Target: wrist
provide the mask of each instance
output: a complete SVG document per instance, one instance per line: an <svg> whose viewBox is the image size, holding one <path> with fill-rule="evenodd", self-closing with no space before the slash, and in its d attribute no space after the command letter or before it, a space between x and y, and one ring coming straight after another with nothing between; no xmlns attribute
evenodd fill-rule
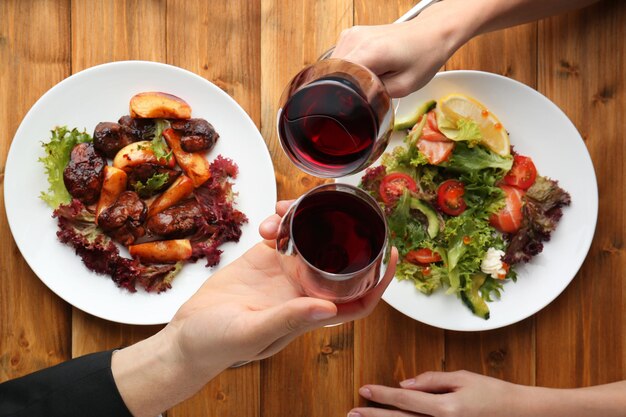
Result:
<svg viewBox="0 0 626 417"><path fill-rule="evenodd" d="M425 26L427 30L434 30L438 31L440 40L438 43L440 48L442 48L447 56L451 56L454 52L466 43L472 38L477 35L480 28L480 20L476 15L476 8L472 7L468 7L467 0L445 0L434 4L428 7L419 17L406 23L413 25L417 34L421 33Z"/></svg>
<svg viewBox="0 0 626 417"><path fill-rule="evenodd" d="M156 415L189 397L202 388L208 381L219 373L223 369L194 368L193 364L186 361L179 348L177 337L177 329L167 326L158 333L147 339L118 351L112 357L111 368L114 379L121 396L130 412L136 417Z"/></svg>

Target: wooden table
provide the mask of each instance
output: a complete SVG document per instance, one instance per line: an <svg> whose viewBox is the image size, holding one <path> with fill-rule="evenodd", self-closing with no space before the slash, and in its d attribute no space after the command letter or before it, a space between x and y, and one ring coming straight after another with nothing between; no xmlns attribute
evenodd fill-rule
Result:
<svg viewBox="0 0 626 417"><path fill-rule="evenodd" d="M192 398L168 411L166 416L275 416L343 416L353 405L363 403L355 391L363 383L393 384L424 371L467 369L518 383L562 387L584 386L626 379L626 123L626 2L608 1L581 11L480 37L459 51L448 63L445 69L477 69L503 74L537 89L564 110L582 134L595 165L600 194L599 215L594 242L584 265L569 287L553 303L534 316L512 326L488 332L468 333L445 331L413 321L382 302L368 319L306 334L273 358L223 373ZM258 126L269 147L275 166L279 198L294 198L320 181L295 170L279 148L274 124L279 96L289 78L334 43L341 30L350 26L391 22L412 6L413 0L250 0L53 0L0 0L0 149L2 172L12 137L28 109L45 91L69 75L98 64L118 60L139 59L163 62L186 68L217 84L242 105ZM86 353L132 343L156 332L160 328L120 325L92 317L72 307L48 290L24 262L10 234L4 209L0 209L0 380L11 379Z"/></svg>

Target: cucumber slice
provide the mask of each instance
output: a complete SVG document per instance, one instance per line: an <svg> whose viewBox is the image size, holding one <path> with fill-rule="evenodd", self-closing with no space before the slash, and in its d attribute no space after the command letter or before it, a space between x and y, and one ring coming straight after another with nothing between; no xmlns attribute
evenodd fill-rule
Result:
<svg viewBox="0 0 626 417"><path fill-rule="evenodd" d="M472 286L471 291L465 291L461 292L461 296L462 300L471 311L476 315L486 320L489 319L490 313L486 302L480 295L480 288L484 283L486 279L486 274L478 273L472 276Z"/></svg>
<svg viewBox="0 0 626 417"><path fill-rule="evenodd" d="M437 101L431 100L424 103L417 109L415 113L407 117L396 119L393 130L395 131L399 131L412 128L416 124L420 118L422 116L435 107Z"/></svg>
<svg viewBox="0 0 626 417"><path fill-rule="evenodd" d="M410 207L423 213L426 217L428 222L428 226L427 231L430 238L435 238L440 230L440 221L438 216L434 209L424 202L416 198L412 198L410 202Z"/></svg>

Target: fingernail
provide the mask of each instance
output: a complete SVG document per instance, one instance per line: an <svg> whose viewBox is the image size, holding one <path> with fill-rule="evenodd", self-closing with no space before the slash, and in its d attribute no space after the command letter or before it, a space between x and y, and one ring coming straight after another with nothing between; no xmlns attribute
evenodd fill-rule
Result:
<svg viewBox="0 0 626 417"><path fill-rule="evenodd" d="M407 388L412 386L415 384L415 380L416 379L412 378L400 382L399 385L403 388Z"/></svg>
<svg viewBox="0 0 626 417"><path fill-rule="evenodd" d="M312 319L316 321L320 321L328 319L333 317L337 314L336 313L335 311L323 310L314 310L311 315Z"/></svg>
<svg viewBox="0 0 626 417"><path fill-rule="evenodd" d="M347 417L362 417L362 415L358 412L352 411L348 413Z"/></svg>
<svg viewBox="0 0 626 417"><path fill-rule="evenodd" d="M367 399L370 399L372 396L371 390L369 388L365 387L361 387L359 390L359 394L363 397Z"/></svg>

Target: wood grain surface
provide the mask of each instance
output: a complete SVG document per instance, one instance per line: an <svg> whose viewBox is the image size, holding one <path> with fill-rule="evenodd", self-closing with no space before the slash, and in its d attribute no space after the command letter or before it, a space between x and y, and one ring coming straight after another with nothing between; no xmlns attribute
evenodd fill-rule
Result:
<svg viewBox="0 0 626 417"><path fill-rule="evenodd" d="M7 155L12 138L25 114L41 95L70 74L71 59L70 46L69 1L28 3L19 1L2 1L0 7L0 152L2 160L0 175L1 180L0 211L0 262L2 273L0 279L0 380L10 379L71 358L71 308L48 289L32 272L21 255L11 235L4 207L4 174Z"/></svg>
<svg viewBox="0 0 626 417"><path fill-rule="evenodd" d="M533 384L535 379L535 363L534 350L535 336L534 317L501 329L482 332L446 332L446 341L445 368L449 371L465 369L518 383ZM461 48L446 64L446 70L454 70L461 69L486 71L503 75L518 80L536 89L537 83L537 23L531 23L502 32L492 33L477 37Z"/></svg>
<svg viewBox="0 0 626 417"><path fill-rule="evenodd" d="M506 328L485 332L448 332L413 321L382 302L367 319L305 334L273 358L224 372L195 396L168 411L167 416L324 417L344 416L353 405L365 404L356 391L364 383L395 384L422 371L467 369L518 383L563 387L583 386L626 379L626 145L624 140L626 101L626 2L615 0L600 3L584 10L481 36L459 50L444 69L475 69L503 74L535 88L556 103L580 130L595 165L600 197L598 224L590 253L573 282L551 305L532 317ZM291 0L49 0L1 0L0 5L0 152L2 181L9 145L20 122L33 103L48 89L71 74L101 63L130 59L154 60L183 67L213 82L243 106L262 133L274 163L279 199L294 198L322 181L298 171L283 154L276 133L275 119L281 92L290 78L334 43L342 30L351 26L392 22L412 5L414 0ZM86 353L127 345L157 332L162 326L129 326L104 321L72 308L44 286L26 264L12 238L4 209L0 210L0 382ZM0 206L5 207L1 180Z"/></svg>

